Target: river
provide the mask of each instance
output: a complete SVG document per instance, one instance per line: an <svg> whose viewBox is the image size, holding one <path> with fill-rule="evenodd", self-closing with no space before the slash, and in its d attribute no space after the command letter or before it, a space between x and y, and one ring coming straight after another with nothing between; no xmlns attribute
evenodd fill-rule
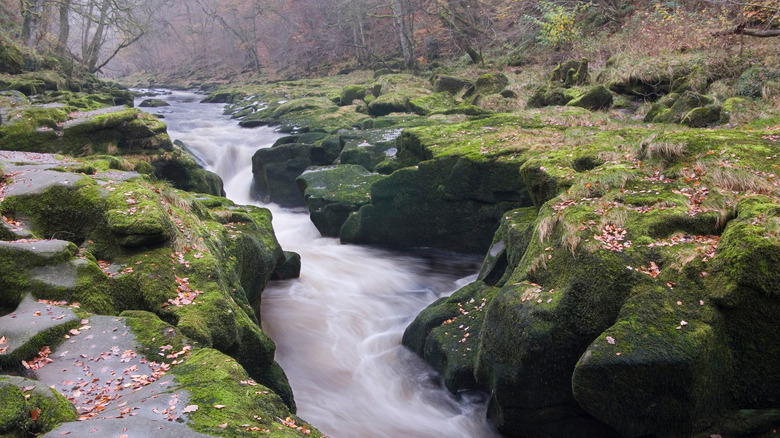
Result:
<svg viewBox="0 0 780 438"><path fill-rule="evenodd" d="M415 355L400 345L403 330L419 312L432 302L473 280L479 267L480 257L425 250L404 252L352 245L341 245L338 239L323 238L311 223L306 212L284 209L272 204L262 204L251 197L251 158L257 149L271 146L280 135L270 128L243 129L222 113L223 104L198 104L202 96L187 91L159 97L172 106L152 109L152 113L164 115L170 136L185 143L206 168L222 176L228 198L240 204L260 205L272 210L275 233L283 248L301 254L302 266L300 279L271 282L262 295L262 328L277 342L276 359L286 372L293 389L299 416L332 438L385 437L460 437L491 438L499 436L485 420L486 398L484 394L469 392L454 396L445 389L436 373Z"/></svg>

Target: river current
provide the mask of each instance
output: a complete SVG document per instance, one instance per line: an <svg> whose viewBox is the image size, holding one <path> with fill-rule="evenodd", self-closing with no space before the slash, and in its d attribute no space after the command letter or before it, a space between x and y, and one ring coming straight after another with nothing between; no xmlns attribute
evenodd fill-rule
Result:
<svg viewBox="0 0 780 438"><path fill-rule="evenodd" d="M404 329L427 305L473 280L479 267L480 257L433 251L400 252L354 245L343 245L336 239L322 237L310 221L307 212L283 209L274 204L263 204L252 197L251 158L258 148L270 147L281 135L267 127L244 129L222 113L222 104L198 104L203 96L188 92L175 92L160 97L172 106L150 109L151 113L164 115L171 139L183 141L206 168L222 176L228 198L240 204L260 205L272 210L274 230L283 249L301 254L302 266L300 279L271 282L262 294L262 328L277 342L276 358L287 374L297 403L298 415L332 438L398 437L460 437L491 438L499 436L485 420L486 395L468 392L454 396L445 389L436 373L400 343Z"/></svg>

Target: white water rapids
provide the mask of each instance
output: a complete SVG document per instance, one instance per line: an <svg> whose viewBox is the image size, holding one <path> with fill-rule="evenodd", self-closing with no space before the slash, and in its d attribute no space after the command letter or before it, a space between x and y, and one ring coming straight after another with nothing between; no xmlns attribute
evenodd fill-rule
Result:
<svg viewBox="0 0 780 438"><path fill-rule="evenodd" d="M257 149L270 146L280 135L270 128L243 129L222 114L222 104L198 104L202 96L184 91L161 97L172 105L149 111L164 116L171 138L181 140L211 170L223 177L227 196L237 203L261 205L273 211L275 233L283 248L301 254L302 270L299 279L270 283L262 295L262 326L277 343L276 359L284 369L293 389L299 416L333 438L370 437L463 437L486 438L499 436L485 421L485 396L466 392L456 398L444 388L435 373L416 356L400 345L403 330L419 312L436 299L449 294L472 279L478 268L479 258L439 252L397 252L353 245L343 245L336 239L322 238L305 213L282 209L273 204L261 204L251 197L251 158Z"/></svg>

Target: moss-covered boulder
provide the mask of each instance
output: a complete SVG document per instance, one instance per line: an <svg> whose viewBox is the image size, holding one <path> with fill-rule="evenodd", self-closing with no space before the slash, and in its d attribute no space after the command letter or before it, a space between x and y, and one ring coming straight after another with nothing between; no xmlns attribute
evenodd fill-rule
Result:
<svg viewBox="0 0 780 438"><path fill-rule="evenodd" d="M775 67L761 66L751 66L742 73L736 81L734 85L734 95L742 97L757 98L761 98L763 88L770 82L780 82L780 69Z"/></svg>
<svg viewBox="0 0 780 438"><path fill-rule="evenodd" d="M5 73L14 75L22 72L24 67L24 58L22 52L16 44L10 40L3 34L0 38L0 73Z"/></svg>
<svg viewBox="0 0 780 438"><path fill-rule="evenodd" d="M521 180L517 178L518 166L493 162L476 162L466 158L452 157L421 162L418 166L401 169L371 185L370 193L371 203L363 206L349 217L341 230L341 238L343 242L374 244L397 247L428 246L470 252L485 251L491 240L499 219L504 211L530 203Z"/></svg>
<svg viewBox="0 0 780 438"><path fill-rule="evenodd" d="M499 93L506 88L509 83L508 77L502 73L499 72L495 73L487 73L479 76L474 84L473 92L468 94L488 95Z"/></svg>
<svg viewBox="0 0 780 438"><path fill-rule="evenodd" d="M296 180L305 200L312 221L323 236L338 237L342 227L348 216L370 202L370 188L373 183L383 178L381 174L371 173L362 166L351 164L344 164L332 167L312 168L308 170Z"/></svg>
<svg viewBox="0 0 780 438"><path fill-rule="evenodd" d="M580 107L594 111L608 108L612 105L613 99L612 93L607 88L602 85L598 85L587 90L579 97L569 101L566 105Z"/></svg>
<svg viewBox="0 0 780 438"><path fill-rule="evenodd" d="M331 99L324 97L302 97L285 101L267 102L266 106L242 117L239 123L241 127L267 126L277 126L279 131L287 133L315 131L331 133L335 133L342 129L350 129L369 117L367 115L356 112L354 106L350 105L339 107Z"/></svg>
<svg viewBox="0 0 780 438"><path fill-rule="evenodd" d="M357 100L361 100L365 98L367 90L365 86L357 85L351 85L344 88L341 92L339 96L339 104L343 106L346 105L352 105L353 101Z"/></svg>
<svg viewBox="0 0 780 438"><path fill-rule="evenodd" d="M338 158L334 163L341 164L354 164L359 165L370 171L378 171L377 168L380 164L394 159L398 151L396 143L397 138L402 134L403 129L398 128L394 129L369 129L358 131L341 133L340 137L341 141L344 145Z"/></svg>
<svg viewBox="0 0 780 438"><path fill-rule="evenodd" d="M578 100L584 95L585 91L580 88L565 88L554 85L548 85L537 88L527 102L527 108L541 108L546 106L565 105ZM595 87L595 96L587 101L590 102L603 101L603 97L600 101L599 97L604 95Z"/></svg>
<svg viewBox="0 0 780 438"><path fill-rule="evenodd" d="M589 78L588 65L588 60L583 59L579 60L571 59L573 60L568 60L556 66L553 70L550 77L550 83L565 88L586 84Z"/></svg>
<svg viewBox="0 0 780 438"><path fill-rule="evenodd" d="M467 389L484 389L484 387L476 382L474 370L476 365L478 338L472 337L474 333L479 333L485 318L485 307L493 298L498 290L480 282L476 282L459 290L448 297L439 299L420 313L404 332L402 344L426 360L438 372L443 376L445 385L453 392Z"/></svg>
<svg viewBox="0 0 780 438"><path fill-rule="evenodd" d="M222 179L216 174L202 168L193 155L187 151L186 145L177 142L172 152L161 155L151 162L156 177L169 182L178 189L192 192L203 193L216 196L225 196Z"/></svg>
<svg viewBox="0 0 780 438"><path fill-rule="evenodd" d="M170 104L166 101L159 99L145 99L137 106L142 107L154 108L161 107L170 106Z"/></svg>
<svg viewBox="0 0 780 438"><path fill-rule="evenodd" d="M687 92L680 94L672 94L667 98L657 103L645 117L645 122L664 123L681 123L692 110L709 106L714 104L713 99L707 96L691 92ZM705 109L695 112L689 121L694 124L707 122L713 120L711 116L717 112L718 120L720 116L719 111L716 107L710 107L710 109Z"/></svg>
<svg viewBox="0 0 780 438"><path fill-rule="evenodd" d="M523 436L704 436L772 429L772 407L777 404L778 373L773 369L779 336L772 317L778 310L780 245L773 221L777 221L777 191L770 152L778 146L772 136L746 131L680 129L669 133L653 127L594 131L584 137L580 135L588 121L578 126L569 118L560 143L525 154L520 171L537 208L519 209L504 213L477 281L456 293L458 300L440 300L422 313L409 328L404 342L442 372L451 391L484 386L492 393L487 416L505 434ZM466 148L470 123L457 126L462 140L451 144L445 128L429 143L420 130L411 146L438 156ZM477 290L489 291L481 325L462 324L453 304L469 302ZM372 205L382 198L377 190L403 173L403 169L372 186ZM532 126L526 121L504 119L493 128L501 139L511 123ZM537 110L545 121L565 108ZM523 142L522 130L514 130L511 144ZM423 172L428 162L422 161L416 171ZM745 419L740 427L735 418Z"/></svg>
<svg viewBox="0 0 780 438"><path fill-rule="evenodd" d="M51 431L63 422L75 421L78 415L72 403L55 391L37 381L14 376L0 376L0 431L0 436L11 438L21 438L36 434L41 434Z"/></svg>
<svg viewBox="0 0 780 438"><path fill-rule="evenodd" d="M293 409L292 393L280 368L273 360L275 345L259 327L261 292L278 267L286 263L286 259L274 235L268 210L250 206L240 207L225 199L176 191L163 183L149 184L134 173L132 178L124 178L120 172L87 176L68 172L77 168L66 161L61 171L31 171L36 180L17 172L6 188L6 195L0 204L0 210L5 218L21 219L34 236L64 236L81 247L69 243L52 260L18 256L13 249L22 243L10 243L5 267L16 270L3 275L5 307L11 307L22 293L33 292L36 298L80 303L80 307L87 311L111 315L127 310L145 310L153 312L175 326L190 339L205 347L214 347L234 357L254 379L274 390ZM46 243L33 240L28 246L45 248ZM45 172L60 175L60 179L50 179ZM74 182L63 184L69 178Z"/></svg>
<svg viewBox="0 0 780 438"><path fill-rule="evenodd" d="M453 108L456 104L454 96L448 92L439 92L427 96L411 99L409 103L412 111L419 115L425 116L434 113L444 113Z"/></svg>
<svg viewBox="0 0 780 438"><path fill-rule="evenodd" d="M294 180L310 166L323 166L332 164L339 156L343 147L341 137L334 135L328 135L318 132L311 132L279 138L272 147L258 150L253 157L252 161L253 165L254 185L257 194L269 201L288 206L305 206L303 199Z"/></svg>
<svg viewBox="0 0 780 438"><path fill-rule="evenodd" d="M439 74L434 77L432 81L433 83L433 92L436 93L446 92L454 96L459 95L474 85L472 82L451 76Z"/></svg>

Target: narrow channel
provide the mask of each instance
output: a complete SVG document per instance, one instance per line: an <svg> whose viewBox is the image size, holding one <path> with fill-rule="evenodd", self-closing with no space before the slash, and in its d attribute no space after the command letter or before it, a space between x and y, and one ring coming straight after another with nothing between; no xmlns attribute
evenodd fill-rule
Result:
<svg viewBox="0 0 780 438"><path fill-rule="evenodd" d="M479 257L426 250L401 252L351 245L341 245L338 239L323 238L311 223L306 212L283 209L273 204L262 204L251 197L251 158L257 149L271 146L280 135L271 128L243 129L222 113L222 104L198 104L203 95L179 91L161 97L172 105L150 111L164 116L171 139L180 140L202 161L204 166L222 177L228 197L237 203L261 205L273 211L275 232L283 248L301 254L302 270L299 279L274 282L264 291L262 301L263 328L277 342L276 358L287 374L294 392L299 415L332 438L373 437L461 437L490 438L499 436L485 420L486 395L477 393L465 393L454 396L447 391L434 371L400 344L404 329L418 313L437 298L447 295L473 279L479 267Z"/></svg>

